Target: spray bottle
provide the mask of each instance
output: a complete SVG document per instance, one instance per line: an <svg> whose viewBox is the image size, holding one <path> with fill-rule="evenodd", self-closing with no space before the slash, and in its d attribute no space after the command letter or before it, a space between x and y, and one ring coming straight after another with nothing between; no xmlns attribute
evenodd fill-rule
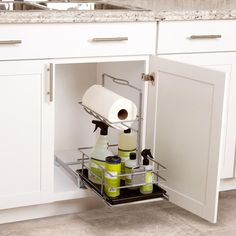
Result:
<svg viewBox="0 0 236 236"><path fill-rule="evenodd" d="M149 194L153 192L153 166L149 164L149 161L148 156L152 158L154 157L152 155L150 149L144 149L141 153L141 154L143 157L143 166L145 170L145 183L147 183L146 185L140 186L140 192L143 194Z"/></svg>
<svg viewBox="0 0 236 236"><path fill-rule="evenodd" d="M99 121L93 120L92 123L95 124L95 128L94 132L99 128L101 129L95 145L93 150L89 164L89 176L88 174L89 180L90 180L94 183L99 184L101 184L101 179L103 174L103 170L98 165L102 166L105 170L105 165L106 157L111 156L113 156L113 153L109 150L108 149L108 125L101 121Z"/></svg>

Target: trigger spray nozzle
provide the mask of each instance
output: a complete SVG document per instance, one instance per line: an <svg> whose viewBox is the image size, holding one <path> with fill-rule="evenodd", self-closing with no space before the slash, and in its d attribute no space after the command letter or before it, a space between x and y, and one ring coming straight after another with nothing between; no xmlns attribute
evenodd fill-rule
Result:
<svg viewBox="0 0 236 236"><path fill-rule="evenodd" d="M108 128L109 126L105 123L101 121L93 120L92 123L96 125L95 126L94 132L98 129L96 128L100 128L101 129L100 134L101 135L107 135L108 133Z"/></svg>
<svg viewBox="0 0 236 236"><path fill-rule="evenodd" d="M149 165L149 158L150 158L154 159L151 153L151 150L149 149L144 149L141 153L141 154L143 158L143 165Z"/></svg>

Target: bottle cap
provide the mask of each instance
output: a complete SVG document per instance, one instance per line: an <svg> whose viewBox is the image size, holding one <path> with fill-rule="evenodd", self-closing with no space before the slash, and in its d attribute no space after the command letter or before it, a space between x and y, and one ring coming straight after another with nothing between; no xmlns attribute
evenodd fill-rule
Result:
<svg viewBox="0 0 236 236"><path fill-rule="evenodd" d="M111 164L120 164L121 162L121 158L117 156L110 156L106 157L106 163Z"/></svg>
<svg viewBox="0 0 236 236"><path fill-rule="evenodd" d="M144 157L143 160L143 164L144 166L149 165L149 159L146 157Z"/></svg>
<svg viewBox="0 0 236 236"><path fill-rule="evenodd" d="M136 153L130 153L130 160L136 160Z"/></svg>
<svg viewBox="0 0 236 236"><path fill-rule="evenodd" d="M130 128L125 130L124 129L124 133L131 133L131 129Z"/></svg>

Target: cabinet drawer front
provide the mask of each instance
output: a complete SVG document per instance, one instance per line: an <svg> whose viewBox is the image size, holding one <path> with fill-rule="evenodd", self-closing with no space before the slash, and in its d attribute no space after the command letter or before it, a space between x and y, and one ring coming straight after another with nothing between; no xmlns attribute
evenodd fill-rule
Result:
<svg viewBox="0 0 236 236"><path fill-rule="evenodd" d="M77 24L46 24L6 25L1 25L0 48L0 60L23 59L48 58L84 57L91 56L108 56L153 54L155 53L156 35L156 22L145 22L143 23L115 23Z"/></svg>
<svg viewBox="0 0 236 236"><path fill-rule="evenodd" d="M236 51L236 35L232 33L236 31L236 21L179 21L177 22L160 22L159 27L158 40L157 53L160 54L184 53L201 52L206 52L229 51Z"/></svg>

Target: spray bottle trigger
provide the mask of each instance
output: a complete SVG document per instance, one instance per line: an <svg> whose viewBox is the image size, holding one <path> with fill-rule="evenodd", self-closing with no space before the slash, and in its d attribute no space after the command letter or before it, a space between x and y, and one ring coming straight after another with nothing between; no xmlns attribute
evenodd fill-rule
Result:
<svg viewBox="0 0 236 236"><path fill-rule="evenodd" d="M105 123L101 121L93 120L92 123L96 125L95 126L94 132L98 129L96 128L100 128L101 129L100 134L101 135L107 135L108 133L108 128L109 126Z"/></svg>
<svg viewBox="0 0 236 236"><path fill-rule="evenodd" d="M151 153L151 149L144 149L141 153L141 154L144 158L148 158L146 157L148 156L153 159L154 159L154 158Z"/></svg>
<svg viewBox="0 0 236 236"><path fill-rule="evenodd" d="M97 121L93 120L92 123L95 124L95 128L93 132L95 132L99 126L98 127Z"/></svg>

